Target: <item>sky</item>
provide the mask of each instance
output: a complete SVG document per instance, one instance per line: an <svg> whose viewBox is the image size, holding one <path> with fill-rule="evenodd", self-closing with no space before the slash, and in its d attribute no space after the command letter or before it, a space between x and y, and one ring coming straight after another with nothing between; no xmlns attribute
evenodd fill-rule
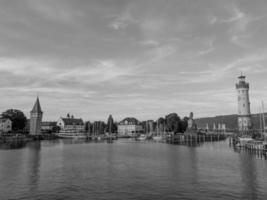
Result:
<svg viewBox="0 0 267 200"><path fill-rule="evenodd" d="M188 116L191 110L196 118L202 117L237 113L237 96L235 84L241 72L246 75L250 86L251 109L253 113L258 112L260 101L267 101L267 0L109 0L0 0L0 111L2 112L10 108L20 109L28 117L38 94L44 114L42 120L55 120L69 113L85 120L107 120L110 113L117 122L126 117L135 117L140 120L155 119L175 111L180 117Z"/></svg>

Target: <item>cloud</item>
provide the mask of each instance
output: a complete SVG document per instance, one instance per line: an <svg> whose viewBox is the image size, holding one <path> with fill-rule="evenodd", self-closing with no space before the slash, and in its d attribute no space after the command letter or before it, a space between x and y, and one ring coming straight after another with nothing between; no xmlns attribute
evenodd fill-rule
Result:
<svg viewBox="0 0 267 200"><path fill-rule="evenodd" d="M208 16L208 23L211 25L215 24L218 20L219 19L215 16L213 15L209 15L211 16Z"/></svg>
<svg viewBox="0 0 267 200"><path fill-rule="evenodd" d="M159 46L160 43L157 41L152 39L149 39L141 41L140 40L139 44L147 46Z"/></svg>
<svg viewBox="0 0 267 200"><path fill-rule="evenodd" d="M126 11L121 14L119 15L112 16L113 20L110 22L109 27L110 27L116 30L124 29L132 23L137 23L137 20L133 18L133 16L128 12L130 11Z"/></svg>
<svg viewBox="0 0 267 200"><path fill-rule="evenodd" d="M169 112L177 112L181 115L187 115L190 109L195 111L198 116L215 114L235 113L234 85L241 70L249 76L249 81L259 89L264 84L267 61L264 43L267 30L265 25L266 17L266 3L235 0L234 2L227 2L204 0L200 2L188 0L174 1L149 0L139 1L112 0L104 1L95 0L85 1L81 0L71 1L60 0L56 1L49 0L45 1L37 0L14 1L2 0L0 4L0 93L2 98L0 109L4 109L15 106L28 112L31 108L38 91L47 117L54 119L60 115L69 112L81 117L102 119L110 113L120 117L134 115L141 119L150 118L156 118ZM226 105L223 109L220 105Z"/></svg>
<svg viewBox="0 0 267 200"><path fill-rule="evenodd" d="M41 16L46 19L51 21L62 22L67 24L72 23L74 23L76 17L80 17L82 15L81 12L78 11L74 9L71 9L68 4L63 4L59 2L48 0L45 2L41 0L26 0L26 2L30 9L31 9L40 16Z"/></svg>
<svg viewBox="0 0 267 200"><path fill-rule="evenodd" d="M152 49L147 52L147 56L150 58L149 62L155 62L160 60L165 59L170 56L174 54L177 50L177 47L173 45L161 45L163 46L158 46Z"/></svg>
<svg viewBox="0 0 267 200"><path fill-rule="evenodd" d="M215 47L214 46L214 39L212 38L208 38L210 39L207 39L203 41L204 47L204 48L197 52L197 55L202 56L210 53L213 52Z"/></svg>

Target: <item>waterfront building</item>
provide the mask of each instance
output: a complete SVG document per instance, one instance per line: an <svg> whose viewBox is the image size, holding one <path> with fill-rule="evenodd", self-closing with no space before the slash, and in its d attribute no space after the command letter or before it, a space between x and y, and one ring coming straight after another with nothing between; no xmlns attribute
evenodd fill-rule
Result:
<svg viewBox="0 0 267 200"><path fill-rule="evenodd" d="M43 114L40 104L38 96L31 112L30 113L30 135L39 135L41 134L41 130L42 116Z"/></svg>
<svg viewBox="0 0 267 200"><path fill-rule="evenodd" d="M245 79L246 77L242 75L238 77L239 81L236 85L236 89L238 94L238 128L241 133L248 131L251 129L252 124L250 108L249 91L249 83L247 83Z"/></svg>
<svg viewBox="0 0 267 200"><path fill-rule="evenodd" d="M0 121L0 133L7 133L12 131L12 122L11 120L7 118L2 118L1 116Z"/></svg>
<svg viewBox="0 0 267 200"><path fill-rule="evenodd" d="M85 128L83 120L80 118L76 118L68 116L69 117L64 118L62 117L61 116L57 122L57 126L61 127L60 128L60 132L65 133L80 133L84 132Z"/></svg>
<svg viewBox="0 0 267 200"><path fill-rule="evenodd" d="M118 135L121 136L136 136L136 134L138 134L142 132L142 127L140 123L137 119L132 117L133 118L126 118L119 122L118 127Z"/></svg>
<svg viewBox="0 0 267 200"><path fill-rule="evenodd" d="M57 125L57 122L47 121L43 122L42 121L41 130L43 132L51 132L56 129Z"/></svg>

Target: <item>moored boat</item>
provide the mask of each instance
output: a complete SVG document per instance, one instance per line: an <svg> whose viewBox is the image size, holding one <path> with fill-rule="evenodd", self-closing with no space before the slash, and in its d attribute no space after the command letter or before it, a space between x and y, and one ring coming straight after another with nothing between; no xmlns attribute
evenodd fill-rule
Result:
<svg viewBox="0 0 267 200"><path fill-rule="evenodd" d="M162 141L163 139L163 137L161 136L153 136L152 139L156 141Z"/></svg>
<svg viewBox="0 0 267 200"><path fill-rule="evenodd" d="M147 136L145 134L141 134L140 136L135 139L138 141L143 141L147 139Z"/></svg>
<svg viewBox="0 0 267 200"><path fill-rule="evenodd" d="M246 145L248 141L252 141L253 139L249 136L245 136L241 137L238 137L237 141L236 146L241 147L245 147L245 145Z"/></svg>
<svg viewBox="0 0 267 200"><path fill-rule="evenodd" d="M57 134L56 134L59 138L74 139L86 139L87 136L83 133L79 133L71 132L72 133L68 132L61 132Z"/></svg>

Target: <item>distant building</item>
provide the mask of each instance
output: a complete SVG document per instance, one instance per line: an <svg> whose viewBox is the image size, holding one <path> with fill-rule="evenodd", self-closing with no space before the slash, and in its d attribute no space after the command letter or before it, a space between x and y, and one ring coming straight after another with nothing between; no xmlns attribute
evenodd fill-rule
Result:
<svg viewBox="0 0 267 200"><path fill-rule="evenodd" d="M240 82L236 84L236 88L238 95L238 130L242 132L250 130L252 126L251 114L250 110L249 91L249 82L248 84L245 80L246 77L242 75L238 77L239 81Z"/></svg>
<svg viewBox="0 0 267 200"><path fill-rule="evenodd" d="M62 116L57 122L57 126L61 127L60 128L60 132L69 133L79 133L84 132L85 128L85 126L83 120L80 118L74 118L73 116L71 117L63 118Z"/></svg>
<svg viewBox="0 0 267 200"><path fill-rule="evenodd" d="M41 129L42 132L52 132L57 126L57 122L56 122L44 121L46 122L42 122Z"/></svg>
<svg viewBox="0 0 267 200"><path fill-rule="evenodd" d="M30 135L40 135L41 133L41 125L43 112L42 112L38 96L31 112L30 113Z"/></svg>
<svg viewBox="0 0 267 200"><path fill-rule="evenodd" d="M0 118L0 133L7 133L11 131L12 131L12 121L10 119L6 118Z"/></svg>
<svg viewBox="0 0 267 200"><path fill-rule="evenodd" d="M138 120L135 118L127 118L123 119L120 123L119 121L118 128L118 135L121 136L134 136L137 134L135 133L140 133L142 131L142 127Z"/></svg>

